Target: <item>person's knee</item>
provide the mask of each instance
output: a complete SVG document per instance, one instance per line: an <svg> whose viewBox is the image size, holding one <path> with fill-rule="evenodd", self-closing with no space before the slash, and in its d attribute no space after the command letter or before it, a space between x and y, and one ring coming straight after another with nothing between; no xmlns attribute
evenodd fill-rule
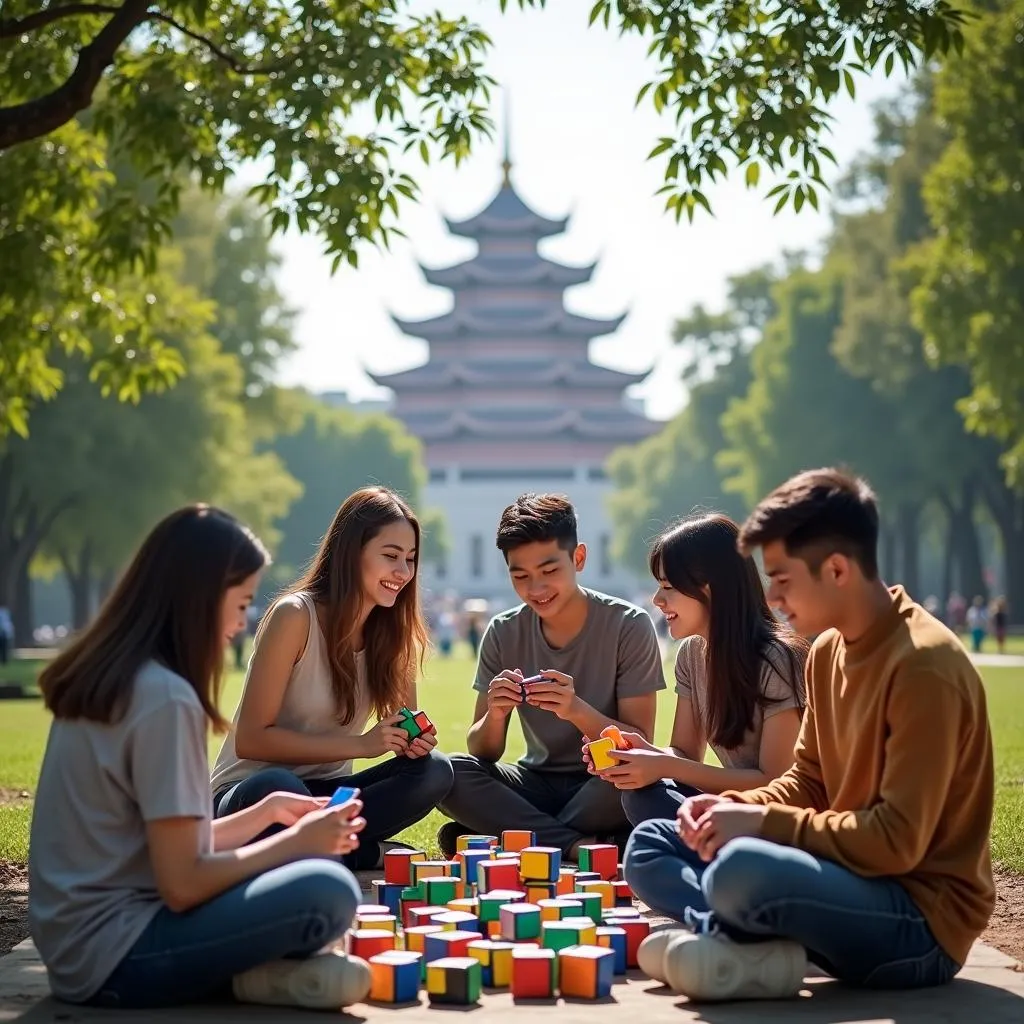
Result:
<svg viewBox="0 0 1024 1024"><path fill-rule="evenodd" d="M425 756L408 760L408 768L415 777L416 795L432 806L438 805L447 797L453 786L454 780L454 769L452 761L448 756L435 749Z"/></svg>
<svg viewBox="0 0 1024 1024"><path fill-rule="evenodd" d="M273 767L260 770L235 785L219 802L220 814L235 812L252 806L273 792L286 792L298 795L308 795L308 788L294 773L283 767Z"/></svg>
<svg viewBox="0 0 1024 1024"><path fill-rule="evenodd" d="M301 872L293 883L290 903L294 907L300 907L311 912L320 922L310 937L314 949L344 933L351 925L361 898L360 888L352 872L341 864L324 859L311 859L301 863Z"/></svg>
<svg viewBox="0 0 1024 1024"><path fill-rule="evenodd" d="M652 819L643 822L633 830L627 843L623 859L623 876L632 889L637 890L638 884L642 888L651 863L663 857L677 855L675 828L674 822L668 820Z"/></svg>
<svg viewBox="0 0 1024 1024"><path fill-rule="evenodd" d="M631 825L636 826L650 819L652 815L646 813L648 800L646 799L647 789L621 790L621 809Z"/></svg>
<svg viewBox="0 0 1024 1024"><path fill-rule="evenodd" d="M771 860L765 839L742 837L730 841L723 847L704 873L702 883L705 899L710 909L731 924L741 925L750 913L756 909L766 896L770 896L775 888L772 884Z"/></svg>

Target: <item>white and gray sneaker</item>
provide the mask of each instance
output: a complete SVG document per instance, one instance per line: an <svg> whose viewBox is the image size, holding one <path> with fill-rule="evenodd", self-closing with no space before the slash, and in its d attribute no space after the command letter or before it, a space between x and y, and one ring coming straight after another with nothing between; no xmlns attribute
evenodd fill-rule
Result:
<svg viewBox="0 0 1024 1024"><path fill-rule="evenodd" d="M289 959L270 962L253 968L233 978L233 993L239 1002L304 1008L318 1010L337 1010L365 999L371 987L371 972L368 964L361 959L333 950L318 953L305 959Z"/></svg>
<svg viewBox="0 0 1024 1024"><path fill-rule="evenodd" d="M802 987L807 968L806 951L797 943L785 940L774 940L752 943L737 943L719 934L675 934L664 950L663 967L666 982L672 989L698 1001L718 1001L748 999L781 999L796 996Z"/></svg>
<svg viewBox="0 0 1024 1024"><path fill-rule="evenodd" d="M650 978L663 984L667 981L664 968L665 950L670 942L681 935L688 933L678 928L663 928L652 932L640 943L637 955L638 965L641 971Z"/></svg>

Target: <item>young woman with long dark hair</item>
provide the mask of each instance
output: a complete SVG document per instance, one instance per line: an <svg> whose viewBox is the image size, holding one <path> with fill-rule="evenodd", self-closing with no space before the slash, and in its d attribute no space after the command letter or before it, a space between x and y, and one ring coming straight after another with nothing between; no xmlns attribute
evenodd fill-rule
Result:
<svg viewBox="0 0 1024 1024"><path fill-rule="evenodd" d="M686 519L659 537L649 553L650 570L660 585L653 602L665 617L671 638L681 640L675 663L677 700L670 747L662 750L636 734L624 734L632 749L616 754L619 764L599 774L622 791L623 806L632 824L652 818L671 818L686 795L756 787L782 774L791 764L802 713L806 642L772 615L755 562L737 551L738 525L725 515L711 514ZM703 763L708 744L721 765Z"/></svg>
<svg viewBox="0 0 1024 1024"><path fill-rule="evenodd" d="M416 576L421 530L415 514L400 496L385 487L366 487L352 494L339 508L308 570L271 609L257 632L241 701L214 768L215 813L220 817L250 806L274 791L329 797L340 784L360 788L367 825L360 845L345 861L351 868L379 868L385 848L384 841L423 818L447 795L454 779L450 760L437 751L433 732L410 741L396 723L401 706L417 707L416 681L428 635L420 612ZM354 760L396 755L353 774ZM372 715L377 723L366 729Z"/></svg>
<svg viewBox="0 0 1024 1024"><path fill-rule="evenodd" d="M330 808L310 797L274 792L243 812L212 822L206 732L226 727L216 707L226 643L241 628L268 556L258 539L226 512L195 504L171 514L153 529L92 625L45 669L39 681L52 722L35 799L29 853L31 933L47 969L53 994L66 1001L113 1008L174 1006L232 990L241 1001L336 1009L362 999L370 987L367 965L324 948L349 927L359 900L359 885L336 858L355 849L362 824L358 799ZM249 842L273 824L284 830L261 841Z"/></svg>

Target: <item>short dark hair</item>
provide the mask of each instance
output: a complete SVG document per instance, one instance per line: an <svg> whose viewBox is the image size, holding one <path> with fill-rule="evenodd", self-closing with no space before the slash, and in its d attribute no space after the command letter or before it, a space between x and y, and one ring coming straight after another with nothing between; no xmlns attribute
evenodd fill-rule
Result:
<svg viewBox="0 0 1024 1024"><path fill-rule="evenodd" d="M510 551L531 542L557 541L559 547L571 553L578 546L578 528L576 512L570 501L564 495L527 493L520 496L502 512L497 532L496 545L508 561Z"/></svg>
<svg viewBox="0 0 1024 1024"><path fill-rule="evenodd" d="M738 540L740 550L745 553L776 541L782 541L788 553L804 560L815 575L828 555L839 553L856 560L866 578L875 579L878 575L877 549L879 529L879 517L876 497L867 482L861 478L837 468L822 468L802 472L779 486L758 504L741 528Z"/></svg>

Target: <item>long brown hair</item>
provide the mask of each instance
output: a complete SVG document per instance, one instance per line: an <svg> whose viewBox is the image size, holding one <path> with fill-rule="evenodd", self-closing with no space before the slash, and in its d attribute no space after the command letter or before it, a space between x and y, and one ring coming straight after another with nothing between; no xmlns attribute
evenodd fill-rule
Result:
<svg viewBox="0 0 1024 1024"><path fill-rule="evenodd" d="M650 552L650 569L655 578L664 579L676 590L702 603L710 612L706 658L708 700L706 729L709 740L724 749L737 748L753 725L756 708L778 702L762 694L761 678L768 665L791 683L799 695L807 643L772 615L755 562L738 551L739 526L724 514L711 514L685 519L657 539Z"/></svg>
<svg viewBox="0 0 1024 1024"><path fill-rule="evenodd" d="M92 624L42 672L39 682L47 707L58 719L88 719L108 724L120 720L127 709L136 675L147 661L155 659L191 683L214 729L221 732L227 727L217 708L224 655L222 628L222 601L227 590L242 583L269 563L267 551L253 533L228 513L204 504L193 504L169 514L150 532Z"/></svg>
<svg viewBox="0 0 1024 1024"><path fill-rule="evenodd" d="M341 504L307 571L288 591L306 591L323 614L323 626L339 723L349 724L355 712L357 689L354 638L363 599L361 556L366 545L388 524L406 520L414 531L418 558L421 538L420 522L404 499L386 487L374 486L357 490ZM376 717L384 718L400 709L421 665L429 637L419 608L418 573L401 589L392 608L373 606L363 628L363 644L368 694Z"/></svg>

